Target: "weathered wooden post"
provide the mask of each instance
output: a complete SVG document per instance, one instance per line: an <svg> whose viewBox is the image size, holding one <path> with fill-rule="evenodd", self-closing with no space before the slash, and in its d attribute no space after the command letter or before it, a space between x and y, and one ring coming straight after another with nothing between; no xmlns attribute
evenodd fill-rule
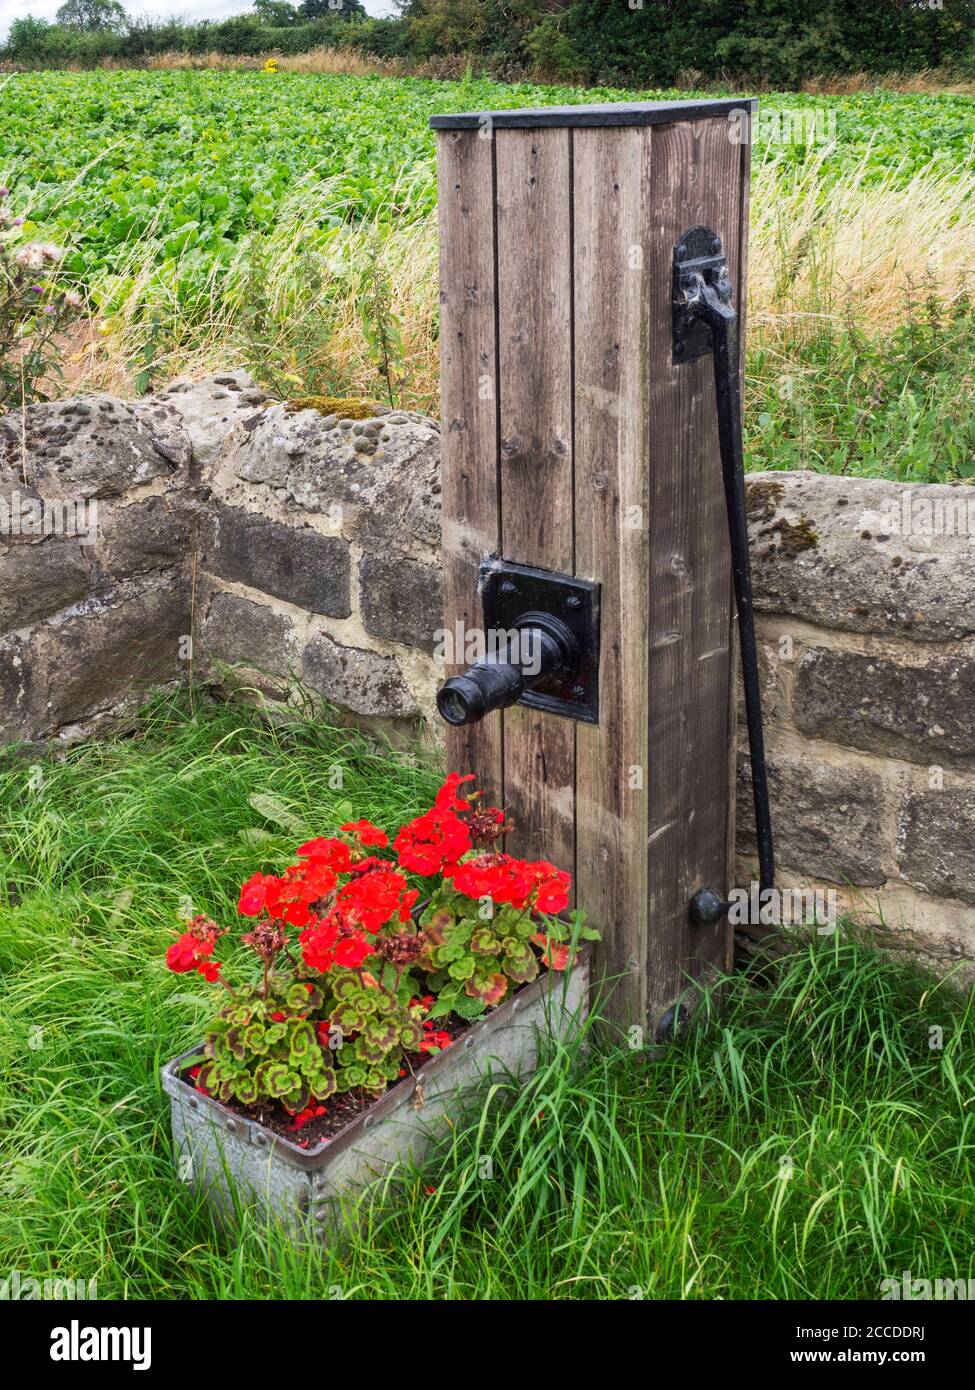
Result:
<svg viewBox="0 0 975 1390"><path fill-rule="evenodd" d="M751 101L689 101L436 116L441 250L444 541L447 629L511 628L519 613L543 614L537 638L551 643L550 676L492 702L509 707L449 729L449 766L472 772L517 822L515 851L546 857L574 870L578 900L603 934L601 969L620 978L611 1005L617 1019L665 1028L689 981L731 963L728 919L692 924L688 902L705 885L726 896L732 874L735 697L732 581L711 358L673 343L675 250L691 228L708 228L718 238L739 317L744 305ZM477 718L479 695L468 685L453 683L440 708L448 719ZM454 676L468 664L463 651L455 651ZM553 572L551 583L518 567Z"/></svg>

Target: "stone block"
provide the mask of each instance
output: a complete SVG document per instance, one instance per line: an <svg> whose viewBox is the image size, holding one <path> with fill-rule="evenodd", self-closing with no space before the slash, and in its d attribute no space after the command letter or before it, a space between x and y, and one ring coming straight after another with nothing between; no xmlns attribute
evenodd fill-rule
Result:
<svg viewBox="0 0 975 1390"><path fill-rule="evenodd" d="M389 641L406 644L431 652L435 641L435 633L443 627L443 581L441 568L391 553L363 556L359 566L360 605L366 632Z"/></svg>
<svg viewBox="0 0 975 1390"><path fill-rule="evenodd" d="M397 717L416 717L419 710L394 658L380 655L371 651L343 646L322 633L307 645L303 653L302 672L304 681L332 704L364 716Z"/></svg>
<svg viewBox="0 0 975 1390"><path fill-rule="evenodd" d="M907 793L903 798L898 825L897 857L900 871L909 882L929 893L975 904L975 789L946 789Z"/></svg>
<svg viewBox="0 0 975 1390"><path fill-rule="evenodd" d="M264 592L311 612L334 617L347 617L351 614L349 542L341 538L323 535L305 526L290 526L271 520L259 513L220 504L215 508L215 532L207 561L216 574Z"/></svg>
<svg viewBox="0 0 975 1390"><path fill-rule="evenodd" d="M898 758L930 763L942 758L966 758L975 755L975 661L967 657L938 655L936 648L924 665L907 665L893 660L854 653L815 649L804 652L797 669L794 697L794 716L797 727L807 735Z"/></svg>
<svg viewBox="0 0 975 1390"><path fill-rule="evenodd" d="M890 633L938 642L975 633L975 490L965 486L929 485L914 487L881 481L798 472L752 474L745 480L757 611L785 614L826 628L865 633ZM921 502L932 514L930 528L918 519Z"/></svg>
<svg viewBox="0 0 975 1390"><path fill-rule="evenodd" d="M278 691L298 666L298 649L292 620L266 605L225 592L213 594L200 634L200 650L201 670L219 675L219 666L241 666L273 678L273 690Z"/></svg>
<svg viewBox="0 0 975 1390"><path fill-rule="evenodd" d="M838 766L810 757L775 753L767 762L777 862L814 880L870 886L881 886L887 879L893 855L893 845L888 846L883 829L884 790L881 778L860 768ZM744 750L740 756L737 803L737 847L739 853L757 853L750 772Z"/></svg>

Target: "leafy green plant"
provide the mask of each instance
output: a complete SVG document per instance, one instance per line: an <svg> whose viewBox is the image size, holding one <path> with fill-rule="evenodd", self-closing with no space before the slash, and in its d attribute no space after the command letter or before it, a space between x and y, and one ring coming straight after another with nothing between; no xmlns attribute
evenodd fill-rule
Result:
<svg viewBox="0 0 975 1390"><path fill-rule="evenodd" d="M384 971L386 983L365 971L366 978L352 970L337 970L329 977L330 997L327 1028L330 1046L334 1048L337 1060L340 1090L360 1087L369 1093L378 1093L400 1075L402 1054L419 1052L424 1041L423 1018L427 1015L424 1007L413 998L409 976L390 979L390 972ZM341 1046L346 1035L355 1039L350 1047Z"/></svg>
<svg viewBox="0 0 975 1390"><path fill-rule="evenodd" d="M196 1073L197 1086L216 1095L223 1102L235 1100L247 1106L261 1099L278 1100L291 1114L303 1110L313 1097L321 1102L334 1093L337 1083L328 1048L321 1045L315 1026L308 1020L308 1013L322 1004L322 992L311 985L276 978L269 981L266 994L259 986L250 985L238 990L207 1029L203 1064Z"/></svg>
<svg viewBox="0 0 975 1390"><path fill-rule="evenodd" d="M437 997L429 1016L438 1017L452 1012L464 1018L475 1018L505 997L511 985L520 986L538 977L541 961L553 968L565 968L569 961L571 940L595 939L599 934L583 926L582 914L571 914L567 920L552 919L543 933L530 912L507 904L497 906L486 887L478 902L448 886L441 889L419 919L427 944L419 964L430 972L426 985Z"/></svg>

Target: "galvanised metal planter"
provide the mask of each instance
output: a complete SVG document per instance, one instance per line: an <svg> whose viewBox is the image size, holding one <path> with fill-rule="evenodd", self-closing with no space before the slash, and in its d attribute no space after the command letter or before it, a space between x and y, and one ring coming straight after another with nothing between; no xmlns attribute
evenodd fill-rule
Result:
<svg viewBox="0 0 975 1390"><path fill-rule="evenodd" d="M313 1149L306 1149L202 1094L181 1077L182 1067L199 1049L188 1050L162 1067L162 1084L171 1099L173 1141L177 1159L194 1189L203 1189L217 1216L225 1223L232 1221L236 1199L301 1235L312 1229L326 1242L342 1228L342 1200L356 1188L386 1174L397 1161L419 1161L449 1131L449 1117L463 1107L465 1095L482 1079L503 1072L526 1077L537 1068L539 1041L547 1036L568 1040L578 1032L587 1018L591 947L582 947L573 968L564 974L547 971L461 1036L445 1051L430 1058L418 1073L399 1082L335 1136Z"/></svg>

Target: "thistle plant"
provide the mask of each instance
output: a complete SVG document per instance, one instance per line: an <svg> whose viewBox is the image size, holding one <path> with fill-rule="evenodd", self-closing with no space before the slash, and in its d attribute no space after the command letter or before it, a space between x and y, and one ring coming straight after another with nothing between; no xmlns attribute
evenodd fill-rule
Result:
<svg viewBox="0 0 975 1390"><path fill-rule="evenodd" d="M255 923L240 939L260 963L259 978L231 987L215 954L218 941L228 933L207 916L196 916L167 951L167 965L178 973L195 971L229 995L205 1031L203 1051L191 1073L198 1088L228 1104L278 1103L299 1120L338 1092L376 1096L408 1069L411 1056L439 1051L453 1041L449 1028L437 1028L434 1019L475 1020L545 968L560 971L571 965L578 938L598 935L585 929L578 912L565 919L572 879L547 861L525 861L504 853L499 846L509 826L501 809L480 806L480 793L460 794L469 777L450 774L431 807L399 830L391 844L386 832L364 819L343 824L338 835L307 840L282 874L256 872L240 889L238 912ZM428 881L422 908L412 878ZM379 853L392 848L395 860Z"/></svg>
<svg viewBox="0 0 975 1390"><path fill-rule="evenodd" d="M14 216L9 207L9 190L0 184L0 412L47 398L43 383L61 379L59 339L84 308L80 294L60 283L59 269L65 251L50 242L13 243L9 238L25 222L22 216Z"/></svg>

